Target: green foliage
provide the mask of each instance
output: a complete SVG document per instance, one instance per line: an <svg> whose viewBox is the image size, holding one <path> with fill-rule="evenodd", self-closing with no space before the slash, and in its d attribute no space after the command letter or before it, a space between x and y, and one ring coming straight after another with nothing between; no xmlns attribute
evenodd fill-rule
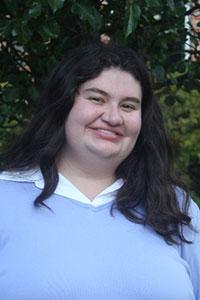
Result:
<svg viewBox="0 0 200 300"><path fill-rule="evenodd" d="M58 10L63 7L65 0L49 0L47 1L53 12L54 13Z"/></svg>
<svg viewBox="0 0 200 300"><path fill-rule="evenodd" d="M102 24L102 16L97 10L97 9L88 2L83 3L83 1L75 1L72 6L71 9L72 13L80 18L80 20L84 22L85 20L90 25L90 29L93 30L97 30L97 31L101 28Z"/></svg>
<svg viewBox="0 0 200 300"><path fill-rule="evenodd" d="M186 170L184 177L199 197L199 185L196 179L200 178L199 119L199 92L200 88L199 71L199 61L191 62L190 59L185 59L186 50L184 44L188 35L192 39L196 39L191 35L189 26L185 27L186 0L169 0L165 1L157 0L122 0L118 1L110 0L105 1L79 0L29 0L25 1L19 0L2 0L0 4L0 62L1 66L0 75L0 94L1 98L0 107L0 123L1 149L6 148L8 144L30 118L31 114L38 102L38 97L45 83L45 78L56 62L67 50L81 44L98 40L101 33L107 33L113 41L124 43L136 50L146 62L152 74L153 83L157 95L161 98L161 102L165 115L168 130L172 138L175 151L177 166L181 171Z"/></svg>
<svg viewBox="0 0 200 300"><path fill-rule="evenodd" d="M200 120L199 116L200 112L200 92L194 89L189 92L181 89L177 90L176 86L171 86L167 93L161 97L161 106L163 110L168 133L171 138L175 156L177 158L176 163L176 167L181 176L190 186L193 191L194 198L200 201L199 179L200 177Z"/></svg>
<svg viewBox="0 0 200 300"><path fill-rule="evenodd" d="M134 32L138 24L140 18L141 12L140 6L137 6L139 5L133 3L133 1L129 0L127 4L126 13L126 19L125 26L126 24L125 33L125 37L127 37L132 33Z"/></svg>

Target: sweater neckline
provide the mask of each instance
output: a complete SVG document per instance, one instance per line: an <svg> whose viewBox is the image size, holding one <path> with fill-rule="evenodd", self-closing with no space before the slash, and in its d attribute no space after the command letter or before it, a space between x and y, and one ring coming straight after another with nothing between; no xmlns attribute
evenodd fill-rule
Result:
<svg viewBox="0 0 200 300"><path fill-rule="evenodd" d="M103 206L108 203L112 202L115 198L118 190L121 188L124 183L123 179L119 179L106 188L95 197L92 201L88 198L69 180L60 173L59 172L59 177L58 184L54 192L54 194L85 204L95 208L98 207ZM18 182L26 182L33 183L37 188L42 189L44 188L44 182L42 174L39 168L34 169L27 171L15 172L11 172L5 171L0 174L0 179Z"/></svg>

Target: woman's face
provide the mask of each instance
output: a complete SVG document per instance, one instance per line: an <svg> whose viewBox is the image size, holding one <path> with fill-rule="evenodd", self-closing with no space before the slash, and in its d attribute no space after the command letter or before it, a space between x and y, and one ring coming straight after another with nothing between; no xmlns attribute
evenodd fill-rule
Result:
<svg viewBox="0 0 200 300"><path fill-rule="evenodd" d="M114 160L116 167L130 154L135 144L141 129L141 105L142 93L140 83L129 73L116 68L104 69L98 77L87 81L80 86L79 91L75 97L75 102L66 120L65 127L66 139L67 141L64 155L70 159L78 159L91 158L91 165L94 158L105 160Z"/></svg>

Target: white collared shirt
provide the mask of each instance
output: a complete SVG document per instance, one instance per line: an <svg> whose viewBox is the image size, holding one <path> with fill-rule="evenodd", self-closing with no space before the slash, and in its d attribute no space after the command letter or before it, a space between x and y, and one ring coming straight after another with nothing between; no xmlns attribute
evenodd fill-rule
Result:
<svg viewBox="0 0 200 300"><path fill-rule="evenodd" d="M56 194L68 198L87 204L97 207L113 201L117 191L124 184L123 179L119 179L105 189L95 197L92 201L88 198L76 187L66 178L61 174L59 172L59 179L58 184L54 192ZM33 170L21 172L9 172L5 171L0 174L0 179L18 182L30 182L34 183L37 188L42 189L44 188L44 182L42 174L40 169L33 169Z"/></svg>

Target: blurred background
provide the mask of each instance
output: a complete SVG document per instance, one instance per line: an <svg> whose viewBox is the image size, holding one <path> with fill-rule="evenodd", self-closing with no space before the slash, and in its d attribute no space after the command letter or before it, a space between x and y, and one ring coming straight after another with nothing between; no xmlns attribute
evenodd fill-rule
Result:
<svg viewBox="0 0 200 300"><path fill-rule="evenodd" d="M33 1L27 0L1 0L0 7L0 141L0 153L4 152L10 144L27 124L38 102L38 98L43 87L48 74L55 64L67 50L79 45L99 40L100 36L105 43L108 39L125 44L137 51L145 62L152 77L155 93L158 98L164 115L167 131L171 139L174 152L176 172L189 187L196 202L200 205L200 51L200 1L163 0L106 0L97 1L87 0L37 0Z"/></svg>

